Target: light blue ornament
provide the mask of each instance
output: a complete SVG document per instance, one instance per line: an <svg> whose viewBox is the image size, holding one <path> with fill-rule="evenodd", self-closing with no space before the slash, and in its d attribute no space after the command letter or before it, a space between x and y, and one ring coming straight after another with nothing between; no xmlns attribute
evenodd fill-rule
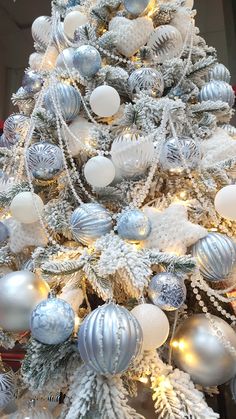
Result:
<svg viewBox="0 0 236 419"><path fill-rule="evenodd" d="M227 83L230 83L231 76L229 70L222 64L218 63L210 70L207 76L207 81L216 80L223 81Z"/></svg>
<svg viewBox="0 0 236 419"><path fill-rule="evenodd" d="M118 374L126 370L140 352L142 344L142 330L136 318L125 308L113 303L109 303L97 308L88 315L80 327L78 337L78 348L82 359L89 367L98 373L103 375Z"/></svg>
<svg viewBox="0 0 236 419"><path fill-rule="evenodd" d="M59 344L65 341L70 337L73 332L74 328L74 320L75 316L72 307L65 301L59 298L49 297L48 299L41 302L37 306L32 312L31 317L31 331L33 338L44 344L53 345Z"/></svg>
<svg viewBox="0 0 236 419"><path fill-rule="evenodd" d="M221 101L227 103L231 107L233 107L235 100L235 96L233 88L227 83L223 81L215 80L211 80L211 81L205 84L201 89L199 94L199 98L201 102L204 101Z"/></svg>
<svg viewBox="0 0 236 419"><path fill-rule="evenodd" d="M6 225L2 222L0 222L0 243L2 243L6 241L8 239L9 235L9 231Z"/></svg>
<svg viewBox="0 0 236 419"><path fill-rule="evenodd" d="M151 231L151 223L149 219L142 211L137 209L128 210L123 213L120 217L118 221L117 228L119 236L124 239L132 241L141 241L146 239L149 235Z"/></svg>
<svg viewBox="0 0 236 419"><path fill-rule="evenodd" d="M78 70L82 77L88 78L92 77L98 72L101 67L102 60L100 54L97 49L92 46L88 45L83 45L76 49L73 59L73 61L74 67Z"/></svg>
<svg viewBox="0 0 236 419"><path fill-rule="evenodd" d="M53 86L49 87L46 92L44 99L45 104L45 108L53 114L57 113L52 97L59 107L61 111L62 115L66 122L72 121L79 113L81 104L80 96L78 92L74 87L64 83L58 83L55 87Z"/></svg>
<svg viewBox="0 0 236 419"><path fill-rule="evenodd" d="M163 272L154 276L151 281L148 288L148 293L149 297L153 303L162 309L168 311L173 311L180 308L183 304L186 298L186 288L183 280L179 277L172 273L168 272Z"/></svg>
<svg viewBox="0 0 236 419"><path fill-rule="evenodd" d="M131 14L137 16L144 12L150 2L150 0L124 0L124 5L126 10Z"/></svg>
<svg viewBox="0 0 236 419"><path fill-rule="evenodd" d="M42 87L43 83L43 79L41 75L34 71L28 71L24 76L22 81L22 85L25 91L30 94L34 94L40 91Z"/></svg>
<svg viewBox="0 0 236 419"><path fill-rule="evenodd" d="M106 208L101 205L97 203L89 203L80 205L72 214L70 223L73 236L75 240L87 246L93 243L97 239L102 236L110 232L112 228L112 219L111 214Z"/></svg>
<svg viewBox="0 0 236 419"><path fill-rule="evenodd" d="M27 151L27 160L29 169L31 173L35 179L45 181L49 181L53 179L60 174L64 167L63 154L60 148L52 143L44 142L39 142L41 143L36 143L30 146Z"/></svg>
<svg viewBox="0 0 236 419"><path fill-rule="evenodd" d="M12 114L5 120L3 129L4 137L4 141L7 147L9 144L9 147L17 143L19 140L22 134L26 131L28 126L29 126L30 119L26 116L21 114Z"/></svg>

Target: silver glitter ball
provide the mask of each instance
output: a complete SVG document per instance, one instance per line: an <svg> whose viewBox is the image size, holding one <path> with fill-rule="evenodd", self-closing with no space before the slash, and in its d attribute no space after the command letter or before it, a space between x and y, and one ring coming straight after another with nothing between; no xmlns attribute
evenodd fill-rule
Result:
<svg viewBox="0 0 236 419"><path fill-rule="evenodd" d="M179 309L183 304L186 298L186 288L183 279L170 272L163 272L154 276L151 281L148 288L148 294L150 299L152 303L156 305L162 309L168 311L173 311Z"/></svg>
<svg viewBox="0 0 236 419"><path fill-rule="evenodd" d="M64 167L63 154L60 148L52 143L44 142L32 144L27 150L27 160L29 169L31 173L35 179L45 181L49 181L53 179L60 174Z"/></svg>
<svg viewBox="0 0 236 419"><path fill-rule="evenodd" d="M229 70L222 64L217 63L211 70L210 70L207 76L207 81L215 80L222 81L227 82L225 83L230 83L231 76Z"/></svg>
<svg viewBox="0 0 236 419"><path fill-rule="evenodd" d="M236 261L236 250L235 243L230 238L225 235L218 233L214 233L212 232L202 239L199 240L192 248L192 255L196 258L201 272L204 278L210 281L221 281L228 277L228 275L232 272L234 265Z"/></svg>
<svg viewBox="0 0 236 419"><path fill-rule="evenodd" d="M22 85L25 91L30 94L34 94L40 91L42 87L44 81L41 75L34 71L29 71L25 73L25 74L22 81Z"/></svg>
<svg viewBox="0 0 236 419"><path fill-rule="evenodd" d="M213 80L204 85L200 91L199 96L200 101L221 101L226 103L231 107L233 107L235 100L235 96L233 88L227 83L223 81Z"/></svg>
<svg viewBox="0 0 236 419"><path fill-rule="evenodd" d="M149 235L151 231L151 223L148 217L140 210L136 209L130 210L124 212L120 217L117 224L117 228L119 236L124 239L131 241L141 241L146 239Z"/></svg>
<svg viewBox="0 0 236 419"><path fill-rule="evenodd" d="M68 122L72 120L78 115L80 110L81 102L80 96L78 92L74 87L67 84L61 82L54 87L49 87L46 92L44 99L46 109L50 111L53 114L57 113L53 102L52 98L53 96L61 111L62 115L66 122Z"/></svg>
<svg viewBox="0 0 236 419"><path fill-rule="evenodd" d="M3 128L4 137L6 144L9 144L9 146L16 144L27 131L28 127L29 129L30 120L27 116L20 114L12 114L5 120Z"/></svg>
<svg viewBox="0 0 236 419"><path fill-rule="evenodd" d="M15 399L16 384L15 380L15 376L12 370L7 364L3 363L1 363L0 368L0 409L4 409L9 403Z"/></svg>
<svg viewBox="0 0 236 419"><path fill-rule="evenodd" d="M129 89L132 96L141 92L147 95L154 97L161 97L163 93L164 89L164 80L162 74L158 71L152 68L148 68L140 68L132 72L129 78L128 83Z"/></svg>
<svg viewBox="0 0 236 419"><path fill-rule="evenodd" d="M164 170L169 170L173 172L182 172L185 168L185 162L188 168L193 169L197 166L199 162L201 157L200 148L198 144L191 138L187 137L179 137L178 139L172 138L167 139L162 148L160 156L160 164Z"/></svg>
<svg viewBox="0 0 236 419"><path fill-rule="evenodd" d="M112 219L111 214L106 208L101 205L97 203L88 203L80 205L72 214L70 223L73 236L75 240L87 246L92 243L97 239L102 236L108 233L112 230Z"/></svg>
<svg viewBox="0 0 236 419"><path fill-rule="evenodd" d="M73 332L74 328L74 320L75 316L72 307L65 301L61 299L51 297L46 300L41 302L37 306L33 311L31 315L31 332L33 337L40 342L46 344L51 345L55 345L66 341L70 337Z"/></svg>
<svg viewBox="0 0 236 419"><path fill-rule="evenodd" d="M150 0L124 0L124 6L127 11L131 14L135 16L137 16L144 12L150 2Z"/></svg>
<svg viewBox="0 0 236 419"><path fill-rule="evenodd" d="M86 317L79 330L78 339L78 348L82 359L89 367L98 373L103 375L118 374L126 370L130 364L140 352L142 344L142 330L136 318L125 308L113 303L109 303L102 306L93 311Z"/></svg>
<svg viewBox="0 0 236 419"><path fill-rule="evenodd" d="M73 61L74 67L78 70L82 77L89 78L93 77L99 70L101 67L102 62L100 54L97 49L92 46L88 45L83 45L76 49L74 54Z"/></svg>

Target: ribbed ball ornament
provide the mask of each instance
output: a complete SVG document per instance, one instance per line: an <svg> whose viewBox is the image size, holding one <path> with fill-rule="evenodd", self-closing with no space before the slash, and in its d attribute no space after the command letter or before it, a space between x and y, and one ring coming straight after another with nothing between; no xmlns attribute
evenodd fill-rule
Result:
<svg viewBox="0 0 236 419"><path fill-rule="evenodd" d="M70 223L73 236L75 240L87 246L94 242L98 238L110 232L112 228L112 219L111 214L106 208L101 205L97 203L88 203L84 204L81 204L72 214Z"/></svg>
<svg viewBox="0 0 236 419"><path fill-rule="evenodd" d="M80 95L74 87L64 83L59 83L54 87L49 87L46 92L44 99L46 109L50 111L54 115L56 112L52 98L53 97L58 104L61 110L62 115L66 122L72 121L78 114L80 110L81 102Z"/></svg>
<svg viewBox="0 0 236 419"><path fill-rule="evenodd" d="M75 49L70 47L63 50L58 56L56 62L56 66L57 68L65 71L67 66L70 70L73 66L73 60Z"/></svg>
<svg viewBox="0 0 236 419"><path fill-rule="evenodd" d="M166 141L163 145L162 150L160 156L160 163L164 170L169 170L175 172L179 172L183 171L186 167L193 169L197 166L200 160L201 154L199 146L192 138L186 137L180 137L177 139L173 137L166 140Z"/></svg>
<svg viewBox="0 0 236 419"><path fill-rule="evenodd" d="M23 77L22 84L22 85L25 91L30 94L34 94L40 91L42 87L43 83L43 79L41 75L34 71L27 71Z"/></svg>
<svg viewBox="0 0 236 419"><path fill-rule="evenodd" d="M12 114L5 120L3 128L4 136L5 140L10 146L15 144L19 141L21 137L27 130L29 126L30 120L27 116L20 114Z"/></svg>
<svg viewBox="0 0 236 419"><path fill-rule="evenodd" d="M231 76L229 70L222 64L218 63L210 70L207 77L207 81L215 80L222 81L227 82L225 83L230 83Z"/></svg>
<svg viewBox="0 0 236 419"><path fill-rule="evenodd" d="M174 274L170 272L161 272L153 277L149 285L148 290L148 294L153 304L157 305L157 306L166 311L173 311L179 309L183 304L186 298L186 288L183 279Z"/></svg>
<svg viewBox="0 0 236 419"><path fill-rule="evenodd" d="M82 77L89 78L93 77L99 70L101 68L101 64L102 62L100 54L97 49L92 46L88 45L83 45L76 49L74 54L73 61L74 67L78 70Z"/></svg>
<svg viewBox="0 0 236 419"><path fill-rule="evenodd" d="M206 280L213 281L221 281L225 279L232 272L234 265L236 261L236 252L235 243L230 238L225 235L218 233L212 233L214 232L208 234L205 238L199 240L192 248L192 255L196 258L201 272L203 276Z"/></svg>
<svg viewBox="0 0 236 419"><path fill-rule="evenodd" d="M15 395L16 385L15 378L14 374L11 368L6 364L1 362L0 365L0 409L4 409L13 399L14 401Z"/></svg>
<svg viewBox="0 0 236 419"><path fill-rule="evenodd" d="M31 173L35 179L45 181L49 181L53 179L60 174L64 167L63 156L61 149L57 146L51 143L45 142L39 142L41 143L36 143L30 146L27 151L27 160L29 169Z"/></svg>
<svg viewBox="0 0 236 419"><path fill-rule="evenodd" d="M64 49L69 47L70 43L65 35L64 30L64 26L62 22L59 22L53 32L52 39L53 37L54 44L56 47L60 52Z"/></svg>
<svg viewBox="0 0 236 419"><path fill-rule="evenodd" d="M181 34L178 29L171 25L161 25L156 28L152 33L148 41L147 45L152 51L156 62L160 64L164 62L165 60L174 58L179 54L183 45L183 42Z"/></svg>
<svg viewBox="0 0 236 419"><path fill-rule="evenodd" d="M128 84L131 96L135 96L137 94L141 92L152 97L161 97L163 93L164 89L164 80L162 74L158 71L152 68L145 67L138 69L131 73L130 78L129 76Z"/></svg>
<svg viewBox="0 0 236 419"><path fill-rule="evenodd" d="M149 219L142 211L138 209L130 210L124 212L120 217L117 224L117 228L119 236L124 239L132 241L141 241L146 239L149 235L151 231L151 223Z"/></svg>
<svg viewBox="0 0 236 419"><path fill-rule="evenodd" d="M142 331L138 322L132 314L125 308L113 303L109 303L99 307L86 317L79 330L78 339L78 346L81 357L86 364L92 369L98 373L103 375L118 374L126 370L130 364L140 352L142 344Z"/></svg>
<svg viewBox="0 0 236 419"><path fill-rule="evenodd" d="M236 127L232 126L234 125L227 124L225 124L221 126L222 130L223 128L225 132L232 137L236 139Z"/></svg>
<svg viewBox="0 0 236 419"><path fill-rule="evenodd" d="M32 25L32 30L31 28L33 40L46 50L47 47L51 36L52 28L52 22L50 17L48 16L41 16L34 20L34 21Z"/></svg>
<svg viewBox="0 0 236 419"><path fill-rule="evenodd" d="M231 86L227 83L223 81L215 80L213 80L204 85L200 91L199 96L200 101L221 101L227 103L231 107L233 107L235 100L235 95L233 90Z"/></svg>

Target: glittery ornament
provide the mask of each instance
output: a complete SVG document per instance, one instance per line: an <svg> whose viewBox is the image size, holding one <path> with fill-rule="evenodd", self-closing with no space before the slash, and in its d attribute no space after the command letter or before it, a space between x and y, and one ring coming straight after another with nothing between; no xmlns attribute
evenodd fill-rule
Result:
<svg viewBox="0 0 236 419"><path fill-rule="evenodd" d="M215 80L222 81L227 82L225 83L230 83L231 76L229 70L222 64L217 63L211 70L210 70L207 76L207 81Z"/></svg>
<svg viewBox="0 0 236 419"><path fill-rule="evenodd" d="M124 239L132 241L141 241L146 239L149 235L151 231L151 224L147 216L140 210L135 209L133 210L128 210L121 214L117 224L117 228L119 236Z"/></svg>
<svg viewBox="0 0 236 419"><path fill-rule="evenodd" d="M142 14L147 7L150 1L151 0L124 0L124 6L127 11L134 16L138 16L138 15Z"/></svg>
<svg viewBox="0 0 236 419"><path fill-rule="evenodd" d="M32 144L27 150L27 159L28 167L31 173L35 179L45 181L49 181L53 179L60 174L64 167L63 154L60 148L52 143L44 142Z"/></svg>
<svg viewBox="0 0 236 419"><path fill-rule="evenodd" d="M15 393L16 387L15 378L14 374L12 370L7 364L0 362L0 409L4 409L15 397Z"/></svg>
<svg viewBox="0 0 236 419"><path fill-rule="evenodd" d="M161 97L163 93L164 89L164 80L162 74L158 71L152 68L143 67L145 68L140 68L132 72L129 78L128 83L129 88L132 96L136 94L141 92L147 95L154 97Z"/></svg>
<svg viewBox="0 0 236 419"><path fill-rule="evenodd" d="M30 94L34 94L40 91L42 87L43 83L43 79L41 75L34 71L27 71L24 76L22 81L22 85L25 91Z"/></svg>
<svg viewBox="0 0 236 419"><path fill-rule="evenodd" d="M227 103L231 107L233 107L235 100L235 95L233 90L231 86L227 83L223 81L216 80L212 80L204 85L200 91L199 96L200 101L221 101Z"/></svg>
<svg viewBox="0 0 236 419"><path fill-rule="evenodd" d="M183 43L182 37L179 31L174 26L168 25L163 25L156 28L152 33L148 41L147 46L152 50L154 58L158 63L162 63L167 60L178 56L181 50Z"/></svg>
<svg viewBox="0 0 236 419"><path fill-rule="evenodd" d="M163 272L154 276L151 281L148 288L148 295L152 302L163 310L167 311L171 311L179 309L183 304L186 298L186 288L182 279L174 274L169 272Z"/></svg>
<svg viewBox="0 0 236 419"><path fill-rule="evenodd" d="M54 115L56 111L52 98L53 96L56 103L58 102L58 106L60 107L63 118L68 122L74 119L78 114L80 110L81 102L80 95L74 87L64 83L59 82L55 87L49 87L46 92L44 99L45 101L45 105L46 109L50 111Z"/></svg>
<svg viewBox="0 0 236 419"><path fill-rule="evenodd" d="M188 168L193 169L197 167L199 163L201 155L199 145L192 138L188 137L179 137L178 139L172 138L167 139L163 145L162 150L160 154L160 164L164 170L169 170L173 172L180 172L184 170L186 165Z"/></svg>
<svg viewBox="0 0 236 419"><path fill-rule="evenodd" d="M34 21L32 25L32 36L35 42L39 44L40 46L46 50L48 44L51 37L52 27L52 22L50 17L46 16L41 16L34 20Z"/></svg>
<svg viewBox="0 0 236 419"><path fill-rule="evenodd" d="M100 54L97 49L90 45L83 45L76 49L74 54L73 61L74 67L78 70L82 77L89 78L93 77L99 70L102 62Z"/></svg>
<svg viewBox="0 0 236 419"><path fill-rule="evenodd" d="M99 374L105 375L118 374L126 370L130 364L140 352L142 343L142 332L139 323L131 313L125 308L113 303L109 303L102 306L93 311L86 317L79 330L78 339L78 346L81 357L87 365Z"/></svg>

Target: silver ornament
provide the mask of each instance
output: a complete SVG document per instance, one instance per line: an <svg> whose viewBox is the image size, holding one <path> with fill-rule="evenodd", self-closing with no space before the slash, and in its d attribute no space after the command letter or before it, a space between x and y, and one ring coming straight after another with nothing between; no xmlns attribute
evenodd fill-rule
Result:
<svg viewBox="0 0 236 419"><path fill-rule="evenodd" d="M94 242L98 238L110 232L112 228L112 218L110 212L106 208L101 205L97 203L89 203L80 205L72 214L70 223L72 232L74 239L83 244L88 245Z"/></svg>
<svg viewBox="0 0 236 419"><path fill-rule="evenodd" d="M78 346L81 357L88 366L98 373L104 375L117 374L126 370L130 364L140 352L142 344L142 331L138 322L132 314L125 308L113 303L109 303L102 306L93 311L86 317L79 330L78 339Z"/></svg>
<svg viewBox="0 0 236 419"><path fill-rule="evenodd" d="M0 285L0 327L7 331L14 332L29 330L30 322L30 316L32 311L40 301L46 298L50 290L48 284L42 279L30 272L26 271L16 271L8 274L1 278Z"/></svg>
<svg viewBox="0 0 236 419"><path fill-rule="evenodd" d="M146 239L149 235L151 231L151 223L149 219L142 211L138 209L128 210L121 214L117 224L117 228L119 236L124 239L132 241L141 241Z"/></svg>
<svg viewBox="0 0 236 419"><path fill-rule="evenodd" d="M222 64L217 63L211 70L210 70L207 76L207 81L215 80L222 81L227 82L225 83L230 83L231 76L229 70Z"/></svg>
<svg viewBox="0 0 236 419"><path fill-rule="evenodd" d="M56 111L52 98L53 97L55 101L60 108L63 118L68 122L72 120L79 114L81 103L81 99L79 94L74 87L64 83L59 83L54 87L49 87L46 92L44 99L46 109L50 111L54 115Z"/></svg>
<svg viewBox="0 0 236 419"><path fill-rule="evenodd" d="M0 243L2 243L8 239L9 235L9 231L6 225L2 222L0 222Z"/></svg>
<svg viewBox="0 0 236 419"><path fill-rule="evenodd" d="M172 311L180 308L183 304L186 298L186 288L183 279L170 272L163 272L154 276L151 281L148 288L148 293L149 297L153 303L162 309L168 311Z"/></svg>
<svg viewBox="0 0 236 419"><path fill-rule="evenodd" d="M59 22L53 30L53 33L52 38L55 45L59 52L63 52L63 50L69 47L70 43L70 42L67 38L64 32L64 26L62 22Z"/></svg>
<svg viewBox="0 0 236 419"><path fill-rule="evenodd" d="M128 83L129 88L132 96L141 92L147 95L154 97L161 97L163 93L164 89L164 80L162 74L158 71L152 68L148 68L140 68L132 72L129 78Z"/></svg>
<svg viewBox="0 0 236 419"><path fill-rule="evenodd" d="M12 370L7 364L0 362L0 409L4 409L15 397L15 393L16 387L15 378L14 374Z"/></svg>
<svg viewBox="0 0 236 419"><path fill-rule="evenodd" d="M225 132L230 136L234 138L236 138L236 127L232 126L234 125L227 124L225 124L221 126L222 130L223 128Z"/></svg>
<svg viewBox="0 0 236 419"><path fill-rule="evenodd" d="M43 85L43 79L41 75L34 71L29 71L25 73L25 74L22 81L22 85L25 91L30 94L34 94L40 91Z"/></svg>
<svg viewBox="0 0 236 419"><path fill-rule="evenodd" d="M89 78L93 77L99 70L101 68L101 64L102 62L100 54L97 49L90 45L83 45L76 49L74 54L73 61L74 67L78 70L82 77Z"/></svg>
<svg viewBox="0 0 236 419"><path fill-rule="evenodd" d="M52 27L52 21L50 17L48 16L40 16L33 22L31 32L32 30L32 36L34 41L38 44L44 49L46 50L48 44L51 37Z"/></svg>
<svg viewBox="0 0 236 419"><path fill-rule="evenodd" d="M233 90L231 86L227 83L223 81L213 80L204 85L200 91L199 96L200 101L221 101L227 103L231 107L233 107L235 100L235 95Z"/></svg>
<svg viewBox="0 0 236 419"><path fill-rule="evenodd" d="M200 160L201 155L199 145L191 138L182 136L177 139L175 138L171 138L167 139L163 145L162 150L160 156L160 164L164 170L169 170L175 172L180 172L184 170L186 164L188 168L193 169L197 166Z"/></svg>
<svg viewBox="0 0 236 419"><path fill-rule="evenodd" d="M58 68L65 71L67 66L70 70L73 66L73 60L75 49L73 48L65 48L58 56L56 62L56 68Z"/></svg>
<svg viewBox="0 0 236 419"><path fill-rule="evenodd" d="M183 44L182 36L178 29L171 25L161 25L156 28L152 33L148 41L147 45L152 51L155 59L157 63L162 63L167 60L178 56L181 51Z"/></svg>
<svg viewBox="0 0 236 419"><path fill-rule="evenodd" d="M182 322L176 333L172 342L173 352L173 357L175 362L178 367L189 374L194 382L206 387L221 385L231 379L236 374L236 366L235 357L224 344L213 327L209 319L203 314L193 316ZM229 342L232 347L236 350L236 335L233 329L225 321L218 317L211 315L212 319L217 328L222 334L225 340Z"/></svg>
<svg viewBox="0 0 236 419"><path fill-rule="evenodd" d="M135 16L137 16L143 13L147 7L150 2L150 0L124 0L124 6L127 11L131 14Z"/></svg>
<svg viewBox="0 0 236 419"><path fill-rule="evenodd" d="M29 127L30 121L30 120L27 116L20 114L12 114L5 120L3 129L4 137L4 141L10 146L16 144L20 139L27 131Z"/></svg>
<svg viewBox="0 0 236 419"><path fill-rule="evenodd" d="M226 278L232 272L234 265L236 261L236 250L235 243L230 238L225 235L218 233L214 233L212 232L202 239L199 240L192 248L192 255L197 259L198 265L202 274L204 278L210 281L221 281Z"/></svg>
<svg viewBox="0 0 236 419"><path fill-rule="evenodd" d="M63 154L60 148L52 143L44 142L32 144L27 150L27 161L29 169L31 173L35 179L45 181L49 181L53 179L60 174L64 167Z"/></svg>
<svg viewBox="0 0 236 419"><path fill-rule="evenodd" d="M51 297L38 304L36 308L32 312L30 325L32 336L37 340L42 343L50 345L55 345L66 341L70 337L73 332L74 328L74 320L75 316L72 307L67 302L62 299Z"/></svg>

